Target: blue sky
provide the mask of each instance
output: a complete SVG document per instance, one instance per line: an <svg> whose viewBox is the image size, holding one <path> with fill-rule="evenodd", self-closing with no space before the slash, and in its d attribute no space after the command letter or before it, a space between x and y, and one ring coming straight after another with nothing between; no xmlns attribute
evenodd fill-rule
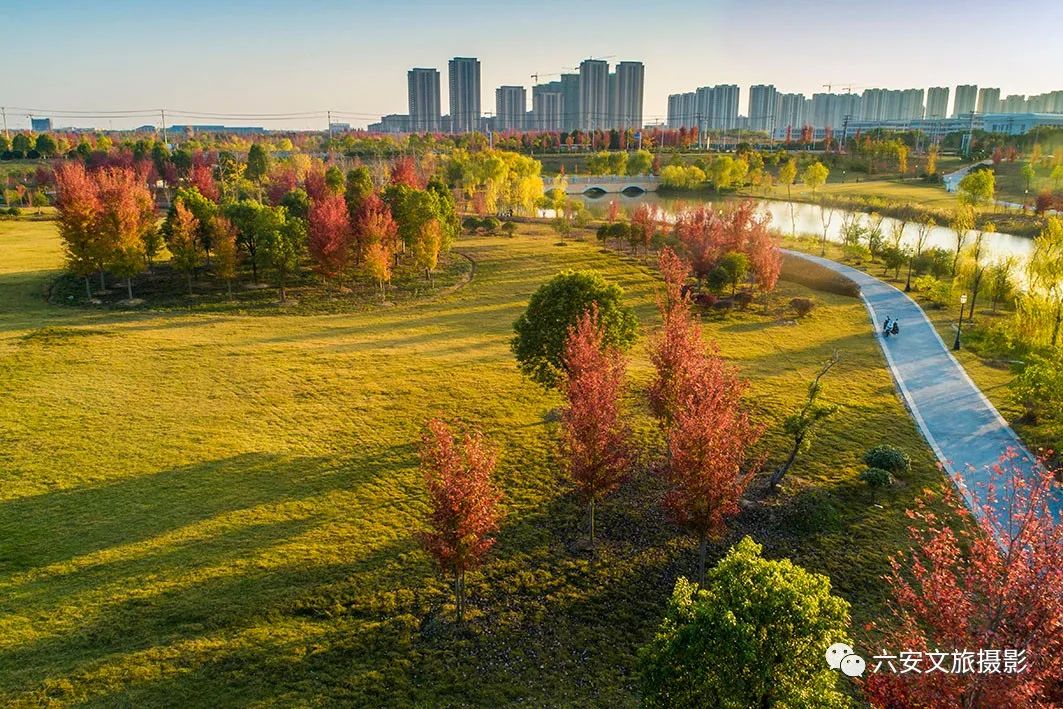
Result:
<svg viewBox="0 0 1063 709"><path fill-rule="evenodd" d="M556 73L591 55L643 61L646 65L646 119L664 115L668 94L707 84L734 83L741 85L743 113L749 84L773 83L781 90L812 93L825 84L902 88L963 83L1000 87L1003 94L1030 94L1063 88L1062 3L1057 0L1029 0L1017 12L1004 2L938 0L871 2L752 0L716 2L553 2L419 2L412 0L379 0L373 3L328 0L148 3L116 0L31 2L0 0L7 64L0 76L0 106L101 111L162 107L215 113L282 113L333 109L374 116L407 110L405 71L412 66L436 66L442 71L444 112L446 108L446 60L456 55L481 58L484 111L493 110L494 88L501 84L531 84L530 73ZM282 123L260 122L277 127L323 127L321 118L300 118ZM108 126L108 118L56 122ZM114 128L155 121L113 119ZM27 124L25 118L13 116L12 128ZM206 119L173 119L177 122L220 122Z"/></svg>

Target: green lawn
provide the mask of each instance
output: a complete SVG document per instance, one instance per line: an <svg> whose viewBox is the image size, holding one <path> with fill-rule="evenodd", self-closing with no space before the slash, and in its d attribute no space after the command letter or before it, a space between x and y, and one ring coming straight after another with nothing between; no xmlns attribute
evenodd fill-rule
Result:
<svg viewBox="0 0 1063 709"><path fill-rule="evenodd" d="M520 377L507 347L512 323L538 285L563 268L597 268L622 285L643 322L643 338L633 353L631 407L633 424L648 446L659 440L639 401L650 376L644 337L655 327L655 276L642 263L576 240L561 246L538 225L522 225L517 238L465 237L456 247L477 262L476 276L466 287L429 300L341 313L298 315L89 310L45 304L41 296L62 261L53 223L0 222L0 702L6 705L196 706L285 704L347 705L564 704L632 706L634 652L650 637L676 577L695 569L695 545L666 524L657 508L658 484L643 471L598 512L603 549L595 562L578 549L581 519L554 457L556 397ZM777 301L705 326L724 354L752 379L751 398L769 427L764 444L775 462L782 456L781 420L798 406L816 366L838 347L845 359L825 382L825 398L845 407L776 496L751 504L736 525L779 555L830 576L836 592L853 602L854 637L870 651L863 623L882 616L887 557L905 545L905 509L922 489L946 484L898 400L860 302L783 283ZM412 538L425 509L414 444L425 419L438 413L481 427L502 452L499 472L508 515L486 568L469 578L471 621L463 633L449 628L448 591ZM857 479L863 450L888 438L913 454L914 471L892 489L873 493ZM811 295L821 305L798 327L782 311L790 297Z"/></svg>

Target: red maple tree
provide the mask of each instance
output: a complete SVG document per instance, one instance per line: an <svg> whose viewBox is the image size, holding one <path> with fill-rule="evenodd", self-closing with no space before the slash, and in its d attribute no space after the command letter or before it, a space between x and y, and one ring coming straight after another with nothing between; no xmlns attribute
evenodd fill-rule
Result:
<svg viewBox="0 0 1063 709"><path fill-rule="evenodd" d="M96 226L103 208L95 182L79 161L61 162L56 169L57 196L56 201L58 226L68 266L72 272L84 278L87 298L92 298L89 276L101 268L105 254L100 243L99 234Z"/></svg>
<svg viewBox="0 0 1063 709"><path fill-rule="evenodd" d="M881 641L890 652L973 652L972 667L965 671L906 673L883 671L869 673L864 683L865 695L875 707L1059 707L1063 702L1063 519L1051 507L1061 493L1053 472L1045 463L1030 480L1028 461L1015 451L1008 451L994 467L981 514L975 517L951 490L945 495L960 524L934 513L925 497L907 514L916 522L909 529L911 553L892 559L892 573L886 578L892 590L893 623ZM1025 669L1020 672L1002 672L998 654L996 671L982 672L980 651L1023 651Z"/></svg>
<svg viewBox="0 0 1063 709"><path fill-rule="evenodd" d="M660 269L665 281L665 291L658 304L664 326L651 343L650 357L656 371L656 376L649 390L649 403L654 414L665 420L670 420L682 395L689 390L696 378L696 369L702 362L705 348L701 336L700 327L691 310L690 299L683 288L690 268L667 246L659 257Z"/></svg>
<svg viewBox="0 0 1063 709"><path fill-rule="evenodd" d="M622 419L620 407L626 366L620 350L604 346L597 304L593 304L569 330L564 349L563 357L566 373L561 386L567 401L561 412L562 432L562 448L567 468L582 503L588 506L590 526L590 544L593 549L595 542L595 507L598 500L617 489L627 474L631 461L628 442L631 432Z"/></svg>
<svg viewBox="0 0 1063 709"><path fill-rule="evenodd" d="M308 250L314 261L316 270L323 276L330 279L338 276L349 266L352 253L352 231L349 221L346 203L342 195L330 195L321 199L311 202L308 217Z"/></svg>
<svg viewBox="0 0 1063 709"><path fill-rule="evenodd" d="M406 185L415 189L424 189L424 183L417 170L417 166L412 158L407 156L398 159L391 168L390 182L394 185Z"/></svg>
<svg viewBox="0 0 1063 709"><path fill-rule="evenodd" d="M195 164L192 167L189 179L191 185L195 187L203 197L214 202L218 201L220 194L210 166L201 164Z"/></svg>
<svg viewBox="0 0 1063 709"><path fill-rule="evenodd" d="M453 576L457 621L462 622L465 603L465 574L480 564L483 556L495 542L491 535L499 528L500 513L498 503L501 496L490 479L497 459L479 433L467 433L458 444L448 424L439 419L431 419L422 438L420 451L421 465L429 497L428 530L418 535L422 544L444 573Z"/></svg>
<svg viewBox="0 0 1063 709"><path fill-rule="evenodd" d="M651 346L651 359L658 373L649 392L651 407L664 421L669 457L661 472L669 487L662 503L673 522L697 535L699 543L698 578L703 580L707 545L710 538L719 538L726 530L726 521L738 513L741 496L758 465L751 455L751 448L760 437L763 427L753 422L742 400L746 384L718 355L714 344L706 348L683 287L688 272L684 263L669 249L664 249L660 259L666 287L659 304L664 322L662 330Z"/></svg>
<svg viewBox="0 0 1063 709"><path fill-rule="evenodd" d="M356 262L372 248L378 252L382 249L390 258L397 248L398 226L388 205L376 193L372 193L362 202L357 211L354 223L354 237L356 244Z"/></svg>

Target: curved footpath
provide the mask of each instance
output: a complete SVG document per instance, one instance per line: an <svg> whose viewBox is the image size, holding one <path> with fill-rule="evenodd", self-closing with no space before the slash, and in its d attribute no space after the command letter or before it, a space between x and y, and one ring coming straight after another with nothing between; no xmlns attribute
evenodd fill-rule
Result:
<svg viewBox="0 0 1063 709"><path fill-rule="evenodd" d="M968 505L978 514L986 499L985 485L991 476L991 468L1009 448L1018 452L1022 466L1031 474L1037 464L1022 442L953 356L919 305L897 288L861 271L824 258L787 250L791 254L828 268L857 283L873 324L873 331L878 339L906 405L925 438L951 478L963 480ZM887 338L881 336L881 325L887 316L899 319L901 330L899 336ZM1063 506L1063 501L1057 496L1052 505L1053 514L1058 515Z"/></svg>

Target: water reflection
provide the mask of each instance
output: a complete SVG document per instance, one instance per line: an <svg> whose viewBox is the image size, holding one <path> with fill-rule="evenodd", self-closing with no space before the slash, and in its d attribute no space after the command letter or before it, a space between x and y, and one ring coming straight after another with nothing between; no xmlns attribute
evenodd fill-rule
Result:
<svg viewBox="0 0 1063 709"><path fill-rule="evenodd" d="M785 234L791 233L791 205L793 208L793 222L798 234L823 235L824 209L818 205L772 200L756 200L759 211L769 215L772 227ZM629 216L640 204L658 205L669 218L684 208L701 205L713 205L713 200L698 198L679 198L662 196L652 192L635 196L612 194L598 197L582 196L582 201L595 216L604 217L611 201L615 199ZM1016 257L1022 266L1033 251L1033 240L1005 233L993 233L986 236L986 251L990 262L1009 256ZM847 218L853 216L861 224L869 224L870 214L835 209L827 227L827 239L841 243L843 226ZM947 227L937 226L931 229L926 242L926 248L940 247L949 250L955 250L955 233ZM918 226L910 222L904 229L902 243L914 246L917 239ZM882 222L882 235L887 238L897 220L885 216ZM719 203L733 201L733 198L722 198ZM974 233L966 239L968 244L972 241Z"/></svg>

